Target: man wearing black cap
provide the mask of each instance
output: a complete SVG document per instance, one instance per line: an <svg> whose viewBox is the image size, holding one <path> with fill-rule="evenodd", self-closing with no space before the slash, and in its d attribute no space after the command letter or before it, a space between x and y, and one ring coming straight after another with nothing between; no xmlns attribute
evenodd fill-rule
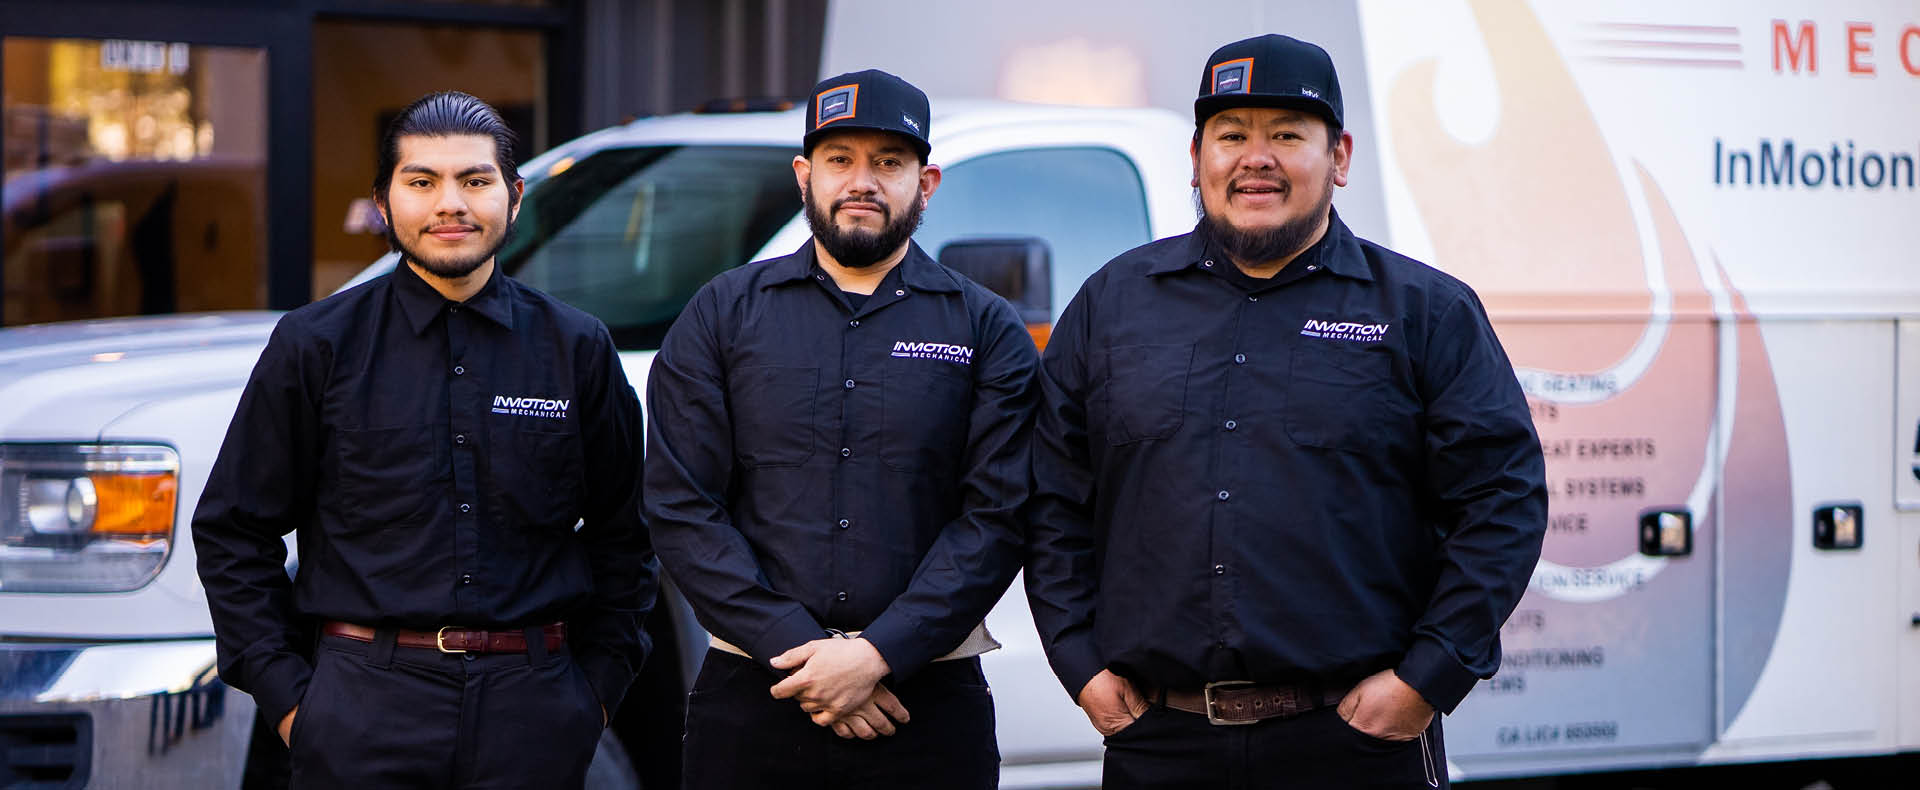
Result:
<svg viewBox="0 0 1920 790"><path fill-rule="evenodd" d="M1317 45L1269 34L1216 50L1202 74L1191 154L1201 217L1194 232L1129 250L1088 279L1055 328L1042 364L1026 582L1032 610L1055 673L1107 739L1105 787L1439 787L1448 784L1438 718L1499 665L1498 633L1536 565L1545 523L1544 463L1521 389L1474 292L1452 277L1352 235L1331 206L1332 187L1345 185L1352 150L1332 61Z"/></svg>
<svg viewBox="0 0 1920 790"><path fill-rule="evenodd" d="M792 162L813 240L792 254L725 272L698 292L664 340L648 383L647 509L660 558L714 639L689 700L684 766L688 788L992 788L999 775L992 702L976 656L997 647L981 623L1019 568L1022 550L1016 514L1028 491L1028 449L1037 355L1031 338L1010 304L931 259L910 238L941 177L928 161L929 102L920 90L885 72L863 71L822 81L808 104L804 152Z"/></svg>

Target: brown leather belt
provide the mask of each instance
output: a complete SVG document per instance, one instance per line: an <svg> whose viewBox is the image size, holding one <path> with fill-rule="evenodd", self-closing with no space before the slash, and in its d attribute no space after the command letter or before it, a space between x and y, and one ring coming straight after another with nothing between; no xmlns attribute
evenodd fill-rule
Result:
<svg viewBox="0 0 1920 790"><path fill-rule="evenodd" d="M489 631L447 627L432 631L398 630L394 644L401 647L436 649L444 653L525 653L528 648L524 630ZM329 621L323 625L322 633L370 643L375 641L377 632L375 628L337 621ZM558 652L566 642L566 628L564 623L555 623L541 628L547 652Z"/></svg>
<svg viewBox="0 0 1920 790"><path fill-rule="evenodd" d="M1251 724L1265 719L1294 717L1317 709L1338 705L1348 689L1317 684L1257 684L1247 681L1223 681L1208 684L1205 688L1196 690L1158 689L1149 685L1142 689L1151 701L1159 698L1164 692L1164 704L1170 708L1206 716L1210 723L1217 725Z"/></svg>

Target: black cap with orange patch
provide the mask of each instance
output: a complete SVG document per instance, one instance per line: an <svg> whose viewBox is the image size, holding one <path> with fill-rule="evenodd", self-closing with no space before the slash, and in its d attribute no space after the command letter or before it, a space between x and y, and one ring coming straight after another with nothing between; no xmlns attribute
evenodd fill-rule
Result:
<svg viewBox="0 0 1920 790"><path fill-rule="evenodd" d="M820 136L837 130L857 128L897 133L908 138L918 151L924 164L930 152L928 137L930 122L929 103L925 93L899 77L879 70L869 69L828 78L817 84L809 101L803 143L806 151L811 151Z"/></svg>
<svg viewBox="0 0 1920 790"><path fill-rule="evenodd" d="M1230 43L1217 49L1207 61L1194 107L1196 125L1203 125L1213 114L1232 107L1289 107L1315 112L1344 129L1342 98L1336 71L1328 53L1319 46L1282 35L1269 34Z"/></svg>

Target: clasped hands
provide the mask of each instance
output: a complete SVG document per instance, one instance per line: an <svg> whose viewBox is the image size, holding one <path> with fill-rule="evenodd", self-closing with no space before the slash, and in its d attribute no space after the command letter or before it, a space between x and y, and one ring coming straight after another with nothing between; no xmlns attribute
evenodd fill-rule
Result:
<svg viewBox="0 0 1920 790"><path fill-rule="evenodd" d="M866 639L828 637L801 644L770 660L774 668L791 674L770 688L773 698L796 700L816 725L830 727L839 737L869 739L896 733L895 724L909 721L908 710L880 681L891 671L883 655Z"/></svg>

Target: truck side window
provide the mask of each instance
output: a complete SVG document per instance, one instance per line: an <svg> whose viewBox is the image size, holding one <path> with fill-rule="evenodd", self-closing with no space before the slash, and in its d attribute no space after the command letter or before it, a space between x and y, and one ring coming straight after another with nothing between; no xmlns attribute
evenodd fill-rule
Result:
<svg viewBox="0 0 1920 790"><path fill-rule="evenodd" d="M1125 155L1104 147L1024 149L990 154L943 167L943 180L914 239L932 256L950 240L984 236L1037 236L1049 242L1052 256L1052 309L1056 318L1085 279L1114 256L1152 239L1143 187L1137 170Z"/></svg>
<svg viewBox="0 0 1920 790"><path fill-rule="evenodd" d="M694 293L719 272L744 264L801 208L789 163L797 150L789 147L704 145L613 148L561 166L527 188L514 237L499 257L507 273L603 320L622 350L653 350Z"/></svg>

